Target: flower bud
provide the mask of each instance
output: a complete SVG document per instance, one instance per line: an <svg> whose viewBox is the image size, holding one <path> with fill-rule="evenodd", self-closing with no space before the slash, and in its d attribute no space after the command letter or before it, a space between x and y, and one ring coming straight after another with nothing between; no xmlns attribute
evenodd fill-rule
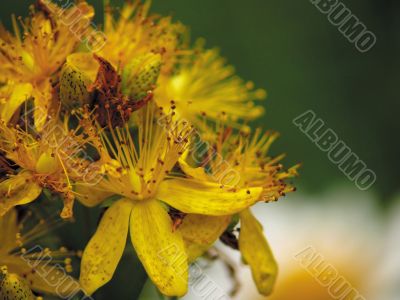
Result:
<svg viewBox="0 0 400 300"><path fill-rule="evenodd" d="M5 267L0 268L0 299L19 300L34 300L35 298L27 282L15 274L9 273Z"/></svg>
<svg viewBox="0 0 400 300"><path fill-rule="evenodd" d="M125 67L122 74L122 89L124 94L129 96L136 100L143 99L147 94L147 93L155 88L155 85L159 76L161 67L161 54L148 53L140 56L134 59L127 65Z"/></svg>
<svg viewBox="0 0 400 300"><path fill-rule="evenodd" d="M99 66L97 62L90 53L74 53L76 54L69 55L61 71L60 82L60 99L63 105L69 108L73 108L80 107L86 104L90 104L92 99L92 93L88 90L90 85L94 83Z"/></svg>

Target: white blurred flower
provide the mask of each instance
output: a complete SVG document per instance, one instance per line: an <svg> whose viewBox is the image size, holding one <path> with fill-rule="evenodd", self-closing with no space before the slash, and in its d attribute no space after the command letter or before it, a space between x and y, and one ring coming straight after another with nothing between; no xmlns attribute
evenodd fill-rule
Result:
<svg viewBox="0 0 400 300"><path fill-rule="evenodd" d="M398 286L400 282L400 204L390 210L387 218L385 210L379 207L373 194L359 191L352 187L339 187L321 195L308 196L300 193L292 195L288 198L273 204L256 206L253 211L264 227L264 230L278 262L280 269L278 281L273 294L267 299L274 300L293 300L297 299L316 300L344 299L349 300L398 300L400 293ZM320 255L323 266L331 266L337 273L337 278L343 275L343 282L347 282L354 292L359 292L358 296L343 298L347 293L344 289L342 295L337 291L336 295L329 292L329 283L324 287L318 280L318 273L309 270L296 255L306 249L313 249L316 255ZM249 269L241 263L239 253L223 247L236 264L242 288L233 299L245 300L264 299L256 291ZM208 276L214 279L215 284L229 293L232 285L227 283L227 272L220 264L207 271ZM183 299L208 299L193 293Z"/></svg>

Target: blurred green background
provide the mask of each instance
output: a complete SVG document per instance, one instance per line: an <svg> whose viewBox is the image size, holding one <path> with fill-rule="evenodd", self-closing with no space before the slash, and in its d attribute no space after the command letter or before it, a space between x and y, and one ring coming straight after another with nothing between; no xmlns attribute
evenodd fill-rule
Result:
<svg viewBox="0 0 400 300"><path fill-rule="evenodd" d="M171 15L191 28L192 38L206 37L208 47L219 47L229 63L236 66L238 74L247 80L253 80L257 86L266 88L269 95L265 103L266 115L255 123L267 129L273 129L281 132L282 136L272 149L277 154L283 152L288 154L287 165L302 162L301 177L296 180L298 186L308 192L319 192L333 183L348 180L340 170L328 160L326 153L322 152L291 123L294 118L309 109L313 110L377 175L377 181L373 186L383 203L399 190L400 175L397 166L399 162L400 102L398 89L400 60L400 2L395 0L348 0L344 2L351 10L377 37L377 44L368 53L360 53L327 19L309 0L294 1L290 0L201 0L153 0L153 12ZM27 15L27 5L35 1L17 0L10 2L2 2L1 21L10 26L10 14ZM97 10L96 22L102 23L102 0L90 0ZM124 1L114 0L115 5L121 5Z"/></svg>
<svg viewBox="0 0 400 300"><path fill-rule="evenodd" d="M238 74L245 79L254 81L256 85L267 89L269 96L265 102L266 114L254 125L279 131L282 135L273 148L274 155L285 151L288 155L286 165L302 162L301 176L294 181L301 191L308 193L318 193L341 182L348 183L347 177L292 123L293 119L309 109L313 110L377 175L377 180L372 189L383 205L387 204L400 189L399 161L400 103L398 87L400 83L400 2L395 0L348 0L344 2L352 11L377 37L377 44L368 53L359 53L309 0L201 0L153 0L153 12L171 15L191 28L192 38L206 37L208 47L218 47L230 63L236 66ZM96 299L113 299L117 290L119 297L134 299L140 291L125 274L132 274L139 285L144 283L146 277L134 256L126 255L111 283L96 294ZM82 221L63 228L63 235L68 247L82 249L93 232L82 232ZM9 27L11 14L27 16L28 4L35 2L26 0L1 2L0 20ZM76 212L76 218L92 225L85 228L95 228L98 218L99 211L89 213L80 207ZM102 23L102 1L91 0L97 11L96 22ZM114 1L118 6L124 1ZM137 266L132 273L132 264ZM127 249L127 253L133 253L132 249Z"/></svg>

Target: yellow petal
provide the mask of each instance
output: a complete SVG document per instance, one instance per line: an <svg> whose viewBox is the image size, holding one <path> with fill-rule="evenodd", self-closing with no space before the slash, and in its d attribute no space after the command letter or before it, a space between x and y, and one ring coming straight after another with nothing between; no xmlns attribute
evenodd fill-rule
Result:
<svg viewBox="0 0 400 300"><path fill-rule="evenodd" d="M185 217L179 229L184 239L193 242L201 244L209 244L214 242L225 230L229 224L232 216L224 216L218 217L202 215L190 214Z"/></svg>
<svg viewBox="0 0 400 300"><path fill-rule="evenodd" d="M188 262L191 263L195 262L198 258L202 256L210 247L210 245L199 244L191 242L184 240L185 242L185 247L188 258Z"/></svg>
<svg viewBox="0 0 400 300"><path fill-rule="evenodd" d="M29 284L31 289L35 291L49 294L61 297L66 299L79 292L80 290L80 284L75 279L65 272L61 265L57 265L49 264L48 261L43 261L37 260L27 261L19 256L8 256L6 259L8 270L12 273L23 275Z"/></svg>
<svg viewBox="0 0 400 300"><path fill-rule="evenodd" d="M41 154L36 164L36 170L38 173L45 174L51 174L55 172L59 169L59 162L57 157L49 151Z"/></svg>
<svg viewBox="0 0 400 300"><path fill-rule="evenodd" d="M113 195L113 193L107 191L100 187L100 185L91 185L79 184L75 186L74 190L76 194L76 198L84 205L89 207L93 207L101 203L109 197Z"/></svg>
<svg viewBox="0 0 400 300"><path fill-rule="evenodd" d="M38 184L33 181L32 174L29 172L22 172L17 175L11 177L5 180L0 183L0 217L5 215L12 207L29 203L33 201L41 194L42 188Z"/></svg>
<svg viewBox="0 0 400 300"><path fill-rule="evenodd" d="M32 92L32 85L27 83L23 83L25 84L17 84L13 86L13 90L9 99L6 99L5 103L2 105L1 110L1 120L2 120L6 123L8 123L14 114L21 105L22 104L31 96Z"/></svg>
<svg viewBox="0 0 400 300"><path fill-rule="evenodd" d="M189 261L193 261L204 253L221 235L225 231L229 224L232 216L225 216L217 217L201 215L190 214L185 217L179 229L184 239L189 258Z"/></svg>
<svg viewBox="0 0 400 300"><path fill-rule="evenodd" d="M35 127L38 131L42 131L48 120L52 103L53 97L52 92L53 88L49 80L46 80L35 86L32 92L32 96L34 97L34 121Z"/></svg>
<svg viewBox="0 0 400 300"><path fill-rule="evenodd" d="M132 213L130 228L131 240L136 252L149 276L154 283L163 294L169 296L182 296L187 293L188 283L188 267L187 258L182 237L179 231L172 232L172 222L166 210L159 201L155 200L146 201L135 203Z"/></svg>
<svg viewBox="0 0 400 300"><path fill-rule="evenodd" d="M112 277L122 256L126 243L129 225L129 220L132 209L132 204L127 200L120 200L115 203L107 210L102 219L96 232L85 249L82 258L81 267L80 282L84 291L89 295L108 282Z"/></svg>
<svg viewBox="0 0 400 300"><path fill-rule="evenodd" d="M272 291L277 277L278 267L267 241L264 236L261 224L256 219L249 210L245 210L240 213L240 218L241 226L239 240L239 248L245 262L250 266L255 283L259 292L264 295L269 295Z"/></svg>
<svg viewBox="0 0 400 300"><path fill-rule="evenodd" d="M13 249L17 246L16 243L16 237L18 230L17 218L17 214L15 209L12 209L2 217L0 217L0 227L1 231L0 238L0 253L6 253Z"/></svg>
<svg viewBox="0 0 400 300"><path fill-rule="evenodd" d="M259 200L262 191L262 187L256 187L245 189L239 189L236 191L228 191L217 184L197 182L181 179L174 179L162 182L159 188L157 198L167 203L173 207L185 213L201 214L215 216L231 215L237 213L246 208L251 206Z"/></svg>
<svg viewBox="0 0 400 300"><path fill-rule="evenodd" d="M183 172L187 175L195 179L208 181L210 180L209 177L205 171L205 169L201 167L191 167L187 162L182 159L179 160L179 165Z"/></svg>

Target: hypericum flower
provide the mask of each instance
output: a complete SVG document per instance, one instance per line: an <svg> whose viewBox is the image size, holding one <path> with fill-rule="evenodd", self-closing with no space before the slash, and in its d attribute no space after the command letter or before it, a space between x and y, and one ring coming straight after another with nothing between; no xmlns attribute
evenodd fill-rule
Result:
<svg viewBox="0 0 400 300"><path fill-rule="evenodd" d="M25 124L26 128L22 128L19 124L13 127L7 125L2 121L0 121L0 150L4 155L10 164L15 164L15 168L17 173L13 172L0 182L0 216L2 216L14 206L26 204L35 200L40 194L43 188L47 188L64 196L64 208L61 214L62 218L68 218L72 216L72 209L74 198L71 181L75 178L81 178L86 176L88 163L80 157L83 146L86 142L84 136L77 134L79 128L69 131L67 119L64 124L57 120L50 120L43 129L40 135L28 128L28 123Z"/></svg>
<svg viewBox="0 0 400 300"><path fill-rule="evenodd" d="M80 17L75 24L73 28L63 17L52 12L56 11L50 1L39 1L38 9L32 11L32 16L22 23L23 30L22 34L15 18L13 19L14 29L14 35L8 32L2 27L0 27L0 62L1 68L0 79L0 83L8 85L10 81L18 85L24 85L24 92L19 92L22 97L18 97L18 99L9 99L6 101L17 101L10 104L15 110L7 110L11 115L15 112L21 102L29 97L34 97L35 107L41 108L35 111L35 124L39 130L45 125L47 115L46 113L52 106L53 96L51 78L57 72L64 62L67 56L75 49L87 27L94 13L92 8L85 2L81 2L65 10L63 13L72 16L78 14ZM73 29L78 30L78 32L72 32Z"/></svg>
<svg viewBox="0 0 400 300"><path fill-rule="evenodd" d="M219 184L208 182L203 184L181 178L174 168L178 160L185 150L192 127L188 124L176 122L171 114L167 115L160 112L159 119L155 119L153 105L150 103L135 114L137 133L131 133L128 127L111 129L110 134L102 132L99 142L92 142L100 154L100 169L105 175L104 180L95 186L90 186L77 182L76 193L81 194L78 198L86 205L92 206L102 202L112 195L118 195L122 197L110 206L101 221L98 229L83 253L80 282L86 293L91 294L111 279L124 250L129 230L132 243L149 276L164 295L182 295L186 293L188 280L187 257L180 231L176 229L168 213L168 206L177 207L184 213L223 215L233 214L253 204L261 195L262 188L238 189L234 191L222 188ZM95 138L96 129L86 131ZM177 264L177 254L180 259Z"/></svg>
<svg viewBox="0 0 400 300"><path fill-rule="evenodd" d="M176 112L181 118L190 121L200 129L205 115L206 119L217 120L221 114L225 114L232 127L237 125L238 119L251 120L260 116L263 112L263 107L255 105L254 100L260 100L265 98L266 93L263 89L254 90L254 84L250 82L245 83L242 79L235 75L234 67L230 65L226 65L225 61L219 54L217 49L205 50L200 44L194 48L193 55L188 57L178 66L174 74L170 76L160 77L158 87L155 91L155 99L158 105L167 108L172 100L176 108Z"/></svg>
<svg viewBox="0 0 400 300"><path fill-rule="evenodd" d="M126 1L123 8L118 14L109 6L106 7L104 30L106 38L106 43L96 54L108 60L118 69L122 69L139 56L151 53L162 55L163 59L162 73L170 73L176 63L179 56L185 54L187 50L182 49L185 41L186 27L178 23L173 23L170 17L161 17L157 15L150 15L149 12L151 1L147 0L143 3L139 0Z"/></svg>
<svg viewBox="0 0 400 300"><path fill-rule="evenodd" d="M259 188L261 191L257 200L266 202L275 201L281 196L295 189L282 180L295 176L298 165L285 172L280 171L282 166L278 163L284 156L272 158L267 155L269 148L278 135L270 132L262 135L260 130L256 130L252 138L243 133L233 134L232 129L224 128L222 124L215 138L211 139L211 143L206 144L202 142L194 144L194 148L186 153L186 160L181 160L180 165L184 173L191 177L191 181L200 185L198 190L204 182L218 182L223 186L232 190L241 189ZM239 240L237 246L241 252L244 261L250 265L254 279L260 293L266 295L270 294L275 283L277 272L277 265L269 246L262 232L262 228L249 209L245 208L239 212L240 226ZM204 232L199 235L195 229L201 219L206 217L189 215L183 221L181 228L191 257L195 258L209 248L227 227L231 219L224 217L217 219L209 219L208 222L212 222L213 226L204 226L199 230ZM185 161L197 162L197 166L192 167ZM174 191L174 196L179 196L180 191ZM180 211L185 206L175 205Z"/></svg>
<svg viewBox="0 0 400 300"><path fill-rule="evenodd" d="M33 242L46 233L60 221L58 220L41 220L34 226L29 226L27 220L30 219L29 224L32 224L32 219L36 218L30 212L18 223L17 211L13 209L0 218L0 299L34 299L31 289L36 292L43 293L65 297L69 297L79 291L80 287L77 281L70 276L66 274L72 271L71 260L68 256L68 252L64 247L57 251L52 251L47 248L42 248L38 245L28 248ZM16 297L24 294L30 298ZM65 271L61 270L61 265L65 265Z"/></svg>

